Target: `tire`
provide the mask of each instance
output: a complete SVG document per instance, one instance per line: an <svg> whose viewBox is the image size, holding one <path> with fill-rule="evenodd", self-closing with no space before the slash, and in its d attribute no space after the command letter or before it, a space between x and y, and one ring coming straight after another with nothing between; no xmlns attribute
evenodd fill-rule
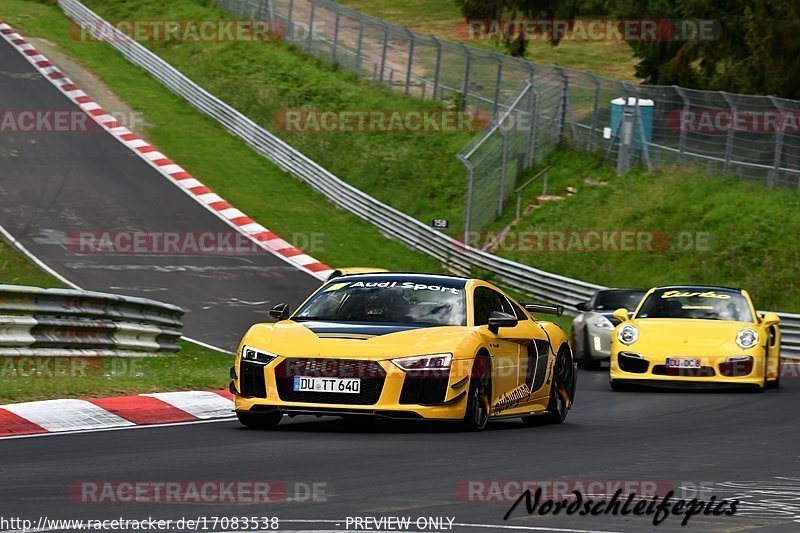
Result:
<svg viewBox="0 0 800 533"><path fill-rule="evenodd" d="M598 369L600 365L599 362L592 357L592 353L589 344L589 337L587 332L584 337L584 345L580 360L581 366L584 370L593 371Z"/></svg>
<svg viewBox="0 0 800 533"><path fill-rule="evenodd" d="M490 413L492 393L491 370L491 363L489 358L485 356L479 356L474 360L471 377L468 400L464 420L464 424L467 430L472 431L481 431L487 426Z"/></svg>
<svg viewBox="0 0 800 533"><path fill-rule="evenodd" d="M552 376L552 381L546 415L526 417L534 420L524 420L528 423L538 423L561 424L566 418L574 398L576 379L574 367L569 349L566 345L562 345L557 354Z"/></svg>
<svg viewBox="0 0 800 533"><path fill-rule="evenodd" d="M240 423L245 426L250 428L266 430L275 428L280 422L283 416L281 412L256 413L242 412L237 412L237 417Z"/></svg>

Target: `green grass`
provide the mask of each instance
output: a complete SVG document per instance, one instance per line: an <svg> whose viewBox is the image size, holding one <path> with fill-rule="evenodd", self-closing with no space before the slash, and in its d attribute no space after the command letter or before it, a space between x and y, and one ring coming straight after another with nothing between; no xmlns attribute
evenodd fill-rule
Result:
<svg viewBox="0 0 800 533"><path fill-rule="evenodd" d="M495 42L489 41L468 40L463 38L463 31L458 31L465 19L454 0L338 0L342 4L393 23L403 25L424 33L430 33L451 41L458 41L504 53L505 47ZM637 81L634 70L636 62L631 49L626 43L609 41L563 41L556 47L540 40L530 40L527 49L527 59L544 64L558 63L562 66L579 70L589 70L598 75L625 81Z"/></svg>
<svg viewBox="0 0 800 533"><path fill-rule="evenodd" d="M37 266L30 262L22 255L17 252L11 245L0 239L0 283L4 284L21 285L28 285L46 288L64 288L63 284L43 271Z"/></svg>
<svg viewBox="0 0 800 533"><path fill-rule="evenodd" d="M610 286L649 288L656 285L689 283L733 286L747 289L760 309L794 312L800 311L800 285L796 273L800 258L800 196L792 191L770 191L757 182L738 181L734 178L700 176L690 167L665 169L651 174L635 168L620 178L600 160L581 153L560 150L554 154L548 181L548 193L567 196L563 201L547 202L523 218L514 229L522 232L571 230L632 231L652 232L669 238L672 245L684 237L686 246L662 249L656 244L653 252L538 252L531 248L515 251L512 243L501 255L561 275ZM708 245L702 249L689 245L688 234L708 236ZM525 206L542 192L542 183L537 183L528 190ZM498 230L510 222L514 213L509 213L493 227ZM609 183L605 186L590 186L583 181L588 178ZM575 187L579 193L570 196L565 195L566 187Z"/></svg>
<svg viewBox="0 0 800 533"><path fill-rule="evenodd" d="M305 251L331 266L372 266L411 271L440 271L439 265L433 260L402 245L384 238L373 226L332 205L302 182L291 178L210 119L203 116L104 43L78 40L70 22L55 5L24 0L0 0L0 16L26 36L47 38L95 74L150 124L143 133L152 143L220 195L259 222L288 240L300 242L320 235L319 244ZM259 109L275 110L288 90L297 92L292 107L303 103L321 108L339 98L362 95L359 106L414 107L413 103L325 67L282 44L252 45L239 42L211 44L209 49L182 44L165 50L193 66L193 76L214 78L214 68L223 68L228 76L206 80L206 86L228 88L223 97L248 112ZM447 157L440 155L437 159L453 166L449 174L454 182L464 178L452 154L464 139L444 138L428 147L422 138L413 138L407 146L394 145L394 150L378 150L383 138L365 138L365 144L351 143L345 135L335 139L329 135L311 135L309 142L328 152L323 164L334 158L355 166L362 153L361 176L350 180L358 184L370 181L383 188L388 175L398 177L393 163L411 152L405 171L417 173L440 168L433 164L426 168L424 155L414 150L450 150ZM170 3L137 1L119 4L117 12L103 14L113 18L155 19L219 17L218 11L184 0ZM279 85L273 93L269 86L260 87L260 77L270 73L260 62L266 60L275 68L299 76L290 80L277 76L272 79ZM429 193L447 206L448 191L435 191L432 184ZM394 195L397 202L407 207L417 194ZM231 79L240 70L254 75L255 79ZM259 118L270 123L272 118L266 110Z"/></svg>
<svg viewBox="0 0 800 533"><path fill-rule="evenodd" d="M228 372L233 360L232 356L209 350L181 340L181 352L174 356L139 358L70 358L62 372L53 372L52 360L64 358L0 358L0 404L58 398L77 398L118 396L152 392L198 390L214 390L226 388L229 382Z"/></svg>

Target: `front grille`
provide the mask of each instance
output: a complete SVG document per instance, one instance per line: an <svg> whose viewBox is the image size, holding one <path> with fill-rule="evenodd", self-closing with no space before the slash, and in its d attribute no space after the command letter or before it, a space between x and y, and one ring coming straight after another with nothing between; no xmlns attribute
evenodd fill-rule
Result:
<svg viewBox="0 0 800 533"><path fill-rule="evenodd" d="M712 377L716 375L713 367L705 366L690 369L684 368L677 369L675 368L668 368L664 365L654 365L652 372L655 375L673 376L682 377Z"/></svg>
<svg viewBox="0 0 800 533"><path fill-rule="evenodd" d="M622 371L633 373L643 373L647 372L649 366L649 362L642 358L628 355L624 352L621 352L618 356L618 363Z"/></svg>
<svg viewBox="0 0 800 533"><path fill-rule="evenodd" d="M281 400L293 402L362 405L373 405L377 403L384 385L386 374L380 364L374 361L327 359L305 359L295 358L283 361L276 368L275 373L278 393ZM361 378L359 394L339 393L331 393L293 390L294 376L316 377Z"/></svg>
<svg viewBox="0 0 800 533"><path fill-rule="evenodd" d="M401 404L435 405L443 403L445 398L449 381L449 372L441 373L437 372L435 376L415 376L409 374L405 377L399 402Z"/></svg>
<svg viewBox="0 0 800 533"><path fill-rule="evenodd" d="M246 397L267 398L264 370L264 366L250 363L242 361L240 365L240 392L242 396Z"/></svg>

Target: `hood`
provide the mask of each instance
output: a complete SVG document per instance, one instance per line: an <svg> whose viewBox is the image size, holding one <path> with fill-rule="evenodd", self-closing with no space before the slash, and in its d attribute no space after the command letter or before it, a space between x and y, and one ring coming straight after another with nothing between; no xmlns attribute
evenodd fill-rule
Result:
<svg viewBox="0 0 800 533"><path fill-rule="evenodd" d="M741 322L693 319L639 319L632 322L639 330L639 342L643 341L652 345L667 347L674 347L685 345L695 347L716 347L726 345L734 345L736 336L739 331L748 327L753 328L753 324Z"/></svg>
<svg viewBox="0 0 800 533"><path fill-rule="evenodd" d="M288 357L318 357L363 358L378 360L400 357L448 352L455 353L461 343L475 333L469 328L461 326L420 326L396 324L382 324L339 322L296 322L290 320L272 324L259 324L250 329L243 342Z"/></svg>

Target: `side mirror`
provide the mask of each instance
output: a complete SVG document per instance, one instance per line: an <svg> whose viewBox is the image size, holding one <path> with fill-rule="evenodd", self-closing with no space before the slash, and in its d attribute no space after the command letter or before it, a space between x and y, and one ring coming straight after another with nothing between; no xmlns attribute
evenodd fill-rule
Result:
<svg viewBox="0 0 800 533"><path fill-rule="evenodd" d="M629 320L629 311L625 308L618 308L618 309L614 311L613 316L614 318L618 319L621 323Z"/></svg>
<svg viewBox="0 0 800 533"><path fill-rule="evenodd" d="M489 330L496 334L498 333L500 327L515 327L518 323L518 319L513 315L499 311L493 311L488 318L488 324Z"/></svg>
<svg viewBox="0 0 800 533"><path fill-rule="evenodd" d="M771 327L776 325L780 323L780 317L773 313L765 313L762 320L762 324L766 327Z"/></svg>
<svg viewBox="0 0 800 533"><path fill-rule="evenodd" d="M580 311L585 312L591 311L591 306L590 302L581 302L576 305L576 309Z"/></svg>
<svg viewBox="0 0 800 533"><path fill-rule="evenodd" d="M279 321L288 319L290 315L290 309L288 304L282 303L273 307L269 312L269 316Z"/></svg>

